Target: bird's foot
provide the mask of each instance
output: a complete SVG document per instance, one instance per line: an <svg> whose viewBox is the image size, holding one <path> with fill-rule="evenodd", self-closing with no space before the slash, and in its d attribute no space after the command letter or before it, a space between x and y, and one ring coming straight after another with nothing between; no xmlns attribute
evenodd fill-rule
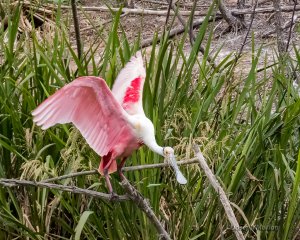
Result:
<svg viewBox="0 0 300 240"><path fill-rule="evenodd" d="M110 197L109 201L114 202L119 200L119 195L118 195L114 192L113 191L110 193Z"/></svg>

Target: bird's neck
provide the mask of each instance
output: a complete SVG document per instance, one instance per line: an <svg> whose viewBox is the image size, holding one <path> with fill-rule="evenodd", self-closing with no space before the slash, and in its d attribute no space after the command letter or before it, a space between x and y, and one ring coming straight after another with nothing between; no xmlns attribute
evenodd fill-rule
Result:
<svg viewBox="0 0 300 240"><path fill-rule="evenodd" d="M136 115L132 116L132 114L128 119L128 120L131 124L135 130L137 136L142 140L144 144L150 148L153 151L162 156L164 156L163 151L163 147L159 146L156 141L155 136L153 123L143 114L139 114L141 115Z"/></svg>
<svg viewBox="0 0 300 240"><path fill-rule="evenodd" d="M153 151L162 156L164 156L163 151L163 147L159 146L156 142L152 142L151 144L148 144L148 147Z"/></svg>

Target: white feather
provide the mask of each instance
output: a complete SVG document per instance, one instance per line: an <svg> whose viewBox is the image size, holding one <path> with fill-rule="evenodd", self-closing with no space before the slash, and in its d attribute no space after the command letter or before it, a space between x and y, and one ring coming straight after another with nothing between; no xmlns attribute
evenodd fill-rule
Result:
<svg viewBox="0 0 300 240"><path fill-rule="evenodd" d="M142 103L142 99L143 87L146 75L146 72L143 63L142 55L140 51L139 51L133 56L132 56L130 60L120 72L115 81L112 90L112 92L119 103L121 105L123 105L123 102L126 91L130 86L132 81L137 78L142 78L142 80L140 88L140 98L138 102L133 104L131 110L130 114L144 113Z"/></svg>

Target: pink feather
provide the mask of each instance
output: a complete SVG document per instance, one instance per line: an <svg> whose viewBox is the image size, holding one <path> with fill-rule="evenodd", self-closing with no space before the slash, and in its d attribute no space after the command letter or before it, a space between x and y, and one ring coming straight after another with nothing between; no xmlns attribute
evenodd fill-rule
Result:
<svg viewBox="0 0 300 240"><path fill-rule="evenodd" d="M58 123L67 123L71 122L77 127L92 149L101 156L105 156L111 151L113 160L121 156L130 155L132 151L138 148L139 143L130 124L127 122L126 113L118 103L104 80L98 77L86 76L88 77L81 77L76 79L59 90L42 103L39 107L32 112L34 122L44 130Z"/></svg>

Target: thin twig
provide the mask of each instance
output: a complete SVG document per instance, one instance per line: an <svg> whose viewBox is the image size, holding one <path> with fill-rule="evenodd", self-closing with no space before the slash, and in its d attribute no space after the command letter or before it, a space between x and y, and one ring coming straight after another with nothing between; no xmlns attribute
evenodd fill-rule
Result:
<svg viewBox="0 0 300 240"><path fill-rule="evenodd" d="M286 53L288 50L291 38L293 26L295 22L294 18L295 14L295 10L297 5L297 0L293 0L294 2L294 8L292 13L291 24L289 31L288 39L286 47Z"/></svg>
<svg viewBox="0 0 300 240"><path fill-rule="evenodd" d="M98 174L100 173L96 170L92 170L88 171L85 171L72 173L60 176L47 179L40 181L44 183L53 182L65 179L72 178L80 176L93 175Z"/></svg>
<svg viewBox="0 0 300 240"><path fill-rule="evenodd" d="M153 223L157 230L160 235L160 239L172 240L171 239L169 235L164 228L156 216L147 200L138 192L138 190L133 187L126 178L122 180L121 184L122 186L128 194L128 195L133 202L144 212L152 223Z"/></svg>
<svg viewBox="0 0 300 240"><path fill-rule="evenodd" d="M172 0L170 0L168 6L166 19L165 24L167 26L170 14L172 4Z"/></svg>
<svg viewBox="0 0 300 240"><path fill-rule="evenodd" d="M170 3L171 5L171 7L174 13L175 14L182 25L184 27L186 27L186 23L182 16L181 12L179 12L179 8L178 10L174 3L171 2L171 0L167 0L167 1L172 3ZM191 13L192 12L189 12L189 16Z"/></svg>
<svg viewBox="0 0 300 240"><path fill-rule="evenodd" d="M250 30L252 26L255 15L255 10L257 6L258 0L256 0L255 4L254 5L252 11L254 12L252 12L250 24L249 24L247 32L244 38L243 44L241 46L239 53L237 54L236 61L239 59L242 53L244 47L246 43L248 36L250 32Z"/></svg>
<svg viewBox="0 0 300 240"><path fill-rule="evenodd" d="M45 183L57 181L69 178L72 178L80 176L92 175L99 174L98 170L91 170L89 171L85 171L72 173L60 176L47 179L40 181L44 183ZM149 169L160 168L169 167L171 166L167 163L159 163L157 164L146 164L137 166L125 167L121 170L124 172L127 172L132 171ZM177 162L177 165L186 165L196 163L198 163L197 158L191 158L193 159L186 160L182 160Z"/></svg>
<svg viewBox="0 0 300 240"><path fill-rule="evenodd" d="M75 33L77 47L78 59L81 59L82 53L81 37L80 36L79 24L77 12L77 9L75 0L71 0L71 4L73 17Z"/></svg>
<svg viewBox="0 0 300 240"><path fill-rule="evenodd" d="M230 202L227 197L224 191L213 173L207 164L205 159L202 154L198 145L195 144L194 147L195 154L198 159L198 161L200 165L208 179L210 183L218 194L220 198L220 200L223 206L228 219L232 226L232 230L233 230L238 240L244 240L245 238L238 223L230 204Z"/></svg>
<svg viewBox="0 0 300 240"><path fill-rule="evenodd" d="M160 163L156 164L149 164L141 165L137 166L125 167L122 169L124 172L131 171L141 170L148 169L159 168L170 167L170 164L168 163ZM195 163L199 162L197 160L197 158L191 158L193 159L177 161L177 165L186 165Z"/></svg>
<svg viewBox="0 0 300 240"><path fill-rule="evenodd" d="M182 16L182 12L179 12L179 11L175 5L175 4L172 3L171 5L172 9L176 15L181 24L182 25L184 30L187 28L187 24L183 18ZM193 30L193 24L190 24L190 29L189 34L191 41L191 45L195 40L196 38L192 30ZM207 60L211 65L214 69L216 66L216 65L213 59L209 56L207 56ZM204 55L205 53L205 49L200 45L199 51ZM193 9L192 12L193 16L197 14L195 14L195 9ZM166 0L169 1L171 0Z"/></svg>
<svg viewBox="0 0 300 240"><path fill-rule="evenodd" d="M0 185L2 185L8 187L25 186L29 186L45 188L54 189L62 191L74 193L79 194L83 194L89 196L106 200L111 200L111 194L108 194L91 190L90 190L79 188L75 186L68 186L50 183L43 182L39 182L24 180L12 179L8 179L0 178ZM117 195L119 196L115 199L112 200L116 201L124 201L129 200L128 196L124 195Z"/></svg>

